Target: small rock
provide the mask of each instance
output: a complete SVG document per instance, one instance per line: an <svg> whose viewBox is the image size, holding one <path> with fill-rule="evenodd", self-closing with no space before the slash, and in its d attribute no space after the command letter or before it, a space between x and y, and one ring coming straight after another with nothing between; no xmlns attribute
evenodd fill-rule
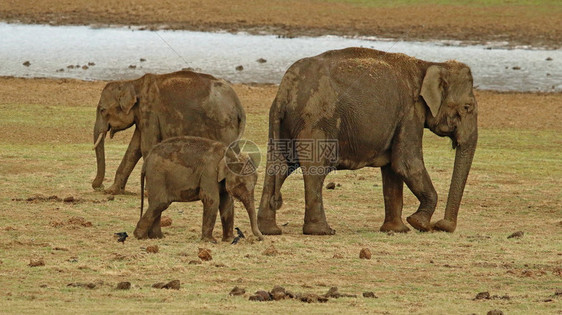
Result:
<svg viewBox="0 0 562 315"><path fill-rule="evenodd" d="M245 68L241 65L237 66L235 69L238 71L243 71L244 69Z"/></svg>
<svg viewBox="0 0 562 315"><path fill-rule="evenodd" d="M90 68L86 65L83 65L82 68L84 70L86 70Z"/></svg>
<svg viewBox="0 0 562 315"><path fill-rule="evenodd" d="M363 292L363 297L368 298L378 298L375 294L374 292Z"/></svg>
<svg viewBox="0 0 562 315"><path fill-rule="evenodd" d="M139 60L140 62L144 62L147 60L144 58L140 58Z"/></svg>
<svg viewBox="0 0 562 315"><path fill-rule="evenodd" d="M252 295L254 296L250 296L249 299L251 301L257 301L262 302L266 300L262 297L264 296L256 295Z"/></svg>
<svg viewBox="0 0 562 315"><path fill-rule="evenodd" d="M271 296L268 292L262 290L255 292L256 297L257 296L261 296L263 300L264 301L268 301L272 300Z"/></svg>
<svg viewBox="0 0 562 315"><path fill-rule="evenodd" d="M550 57L548 57L544 60L548 61L552 61L553 59Z"/></svg>
<svg viewBox="0 0 562 315"><path fill-rule="evenodd" d="M63 201L67 203L70 203L75 201L75 198L72 196L68 196L64 198Z"/></svg>
<svg viewBox="0 0 562 315"><path fill-rule="evenodd" d="M360 259L371 259L371 253L369 249L368 248L365 248L361 249L359 256Z"/></svg>
<svg viewBox="0 0 562 315"><path fill-rule="evenodd" d="M97 65L93 62L88 62L88 66L94 66Z"/></svg>
<svg viewBox="0 0 562 315"><path fill-rule="evenodd" d="M65 69L61 68L57 70L55 71L57 72L64 72L64 70Z"/></svg>
<svg viewBox="0 0 562 315"><path fill-rule="evenodd" d="M522 231L518 231L513 233L507 237L508 239L515 238L521 238L524 234L524 232Z"/></svg>
<svg viewBox="0 0 562 315"><path fill-rule="evenodd" d="M168 289L179 290L180 288L180 280L174 280L169 282L163 286L164 289Z"/></svg>
<svg viewBox="0 0 562 315"><path fill-rule="evenodd" d="M166 216L162 216L161 219L160 226L163 227L167 227L172 225L172 219L170 217Z"/></svg>
<svg viewBox="0 0 562 315"><path fill-rule="evenodd" d="M332 258L337 259L343 259L343 255L338 253L337 253L335 254L334 254Z"/></svg>
<svg viewBox="0 0 562 315"><path fill-rule="evenodd" d="M478 293L474 299L475 300L491 299L490 298L490 293L486 291L487 292L482 292Z"/></svg>
<svg viewBox="0 0 562 315"><path fill-rule="evenodd" d="M96 288L96 284L92 283L83 283L77 282L75 283L70 283L66 286L69 287L82 287L90 289L92 289Z"/></svg>
<svg viewBox="0 0 562 315"><path fill-rule="evenodd" d="M332 190L335 189L336 185L334 182L331 182L326 185L326 189Z"/></svg>
<svg viewBox="0 0 562 315"><path fill-rule="evenodd" d="M121 290L129 290L131 287L131 283L129 282L119 282L116 287L116 289Z"/></svg>
<svg viewBox="0 0 562 315"><path fill-rule="evenodd" d="M152 246L147 246L146 248L146 252L149 253L157 253L159 252L159 248L158 245L150 245Z"/></svg>
<svg viewBox="0 0 562 315"><path fill-rule="evenodd" d="M263 58L260 58L256 60L258 63L266 63L267 61L267 60Z"/></svg>
<svg viewBox="0 0 562 315"><path fill-rule="evenodd" d="M201 260L205 261L209 261L212 260L211 251L211 250L203 248L199 248L199 251L198 256Z"/></svg>
<svg viewBox="0 0 562 315"><path fill-rule="evenodd" d="M512 67L513 70L521 70L521 67L517 66Z"/></svg>
<svg viewBox="0 0 562 315"><path fill-rule="evenodd" d="M28 61L25 61L23 64L24 66L28 67L32 64Z"/></svg>
<svg viewBox="0 0 562 315"><path fill-rule="evenodd" d="M500 310L494 309L496 310L491 310L487 312L487 315L503 315L504 313Z"/></svg>
<svg viewBox="0 0 562 315"><path fill-rule="evenodd" d="M74 69L74 65L68 65L67 68L70 69Z"/></svg>
<svg viewBox="0 0 562 315"><path fill-rule="evenodd" d="M336 186L337 187L341 187L342 186L339 182Z"/></svg>
<svg viewBox="0 0 562 315"><path fill-rule="evenodd" d="M135 69L138 67L135 65L129 65L128 68L131 69Z"/></svg>
<svg viewBox="0 0 562 315"><path fill-rule="evenodd" d="M190 265L195 265L202 264L201 260L191 260L187 263Z"/></svg>
<svg viewBox="0 0 562 315"><path fill-rule="evenodd" d="M218 268L223 268L227 266L223 263L216 263L214 266Z"/></svg>
<svg viewBox="0 0 562 315"><path fill-rule="evenodd" d="M115 199L116 198L112 195L111 195L107 197L107 200L110 201L114 201Z"/></svg>
<svg viewBox="0 0 562 315"><path fill-rule="evenodd" d="M275 286L271 291L270 294L273 299L274 300L276 301L281 300L286 298L286 291L283 287L279 286Z"/></svg>
<svg viewBox="0 0 562 315"><path fill-rule="evenodd" d="M32 267L45 266L45 262L44 262L43 258L38 258L40 259L31 259L29 264L27 265L30 267Z"/></svg>
<svg viewBox="0 0 562 315"><path fill-rule="evenodd" d="M237 286L236 286L230 291L229 295L233 296L237 296L244 295L246 291L245 290L244 288L241 288Z"/></svg>
<svg viewBox="0 0 562 315"><path fill-rule="evenodd" d="M276 248L272 245L266 249L262 254L268 256L274 256L278 255L278 252Z"/></svg>

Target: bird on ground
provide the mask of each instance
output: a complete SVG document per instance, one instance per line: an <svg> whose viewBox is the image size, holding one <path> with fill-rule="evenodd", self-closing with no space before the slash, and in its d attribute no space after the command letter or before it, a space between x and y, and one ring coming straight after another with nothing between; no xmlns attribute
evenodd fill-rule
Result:
<svg viewBox="0 0 562 315"><path fill-rule="evenodd" d="M245 238L245 236L241 230L237 227L235 228L237 232L239 238Z"/></svg>
<svg viewBox="0 0 562 315"><path fill-rule="evenodd" d="M236 237L235 237L231 243L233 245L237 244L240 239L240 237L238 236Z"/></svg>
<svg viewBox="0 0 562 315"><path fill-rule="evenodd" d="M118 242L122 242L124 244L125 241L128 236L129 235L125 232L117 232L119 233L114 233L114 235L118 238L117 240Z"/></svg>

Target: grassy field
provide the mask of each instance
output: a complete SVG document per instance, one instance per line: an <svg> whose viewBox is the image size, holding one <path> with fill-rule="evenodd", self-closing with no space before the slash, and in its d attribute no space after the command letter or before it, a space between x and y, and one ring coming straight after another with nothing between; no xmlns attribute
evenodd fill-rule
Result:
<svg viewBox="0 0 562 315"><path fill-rule="evenodd" d="M324 0L329 2L348 3L366 6L401 6L424 5L449 5L472 6L476 7L499 6L517 6L521 5L528 6L558 6L562 5L561 1L553 0L431 0L427 1L417 0Z"/></svg>
<svg viewBox="0 0 562 315"><path fill-rule="evenodd" d="M268 236L264 242L245 241L236 245L199 242L202 211L201 203L174 203L166 212L174 224L164 229L166 239L141 241L130 238L123 244L117 243L112 233L126 231L131 235L138 218L139 206L139 172L136 168L127 187L128 193L110 200L102 193L91 190L90 183L95 174L95 157L91 147L95 107L103 83L56 80L2 79L0 83L0 288L0 309L4 313L55 312L116 312L259 313L277 313L484 314L491 309L500 309L506 314L561 314L562 296L554 296L556 288L562 289L562 217L561 94L502 94L482 91L478 93L481 122L479 145L461 208L458 229L454 234L414 232L390 235L378 232L384 213L380 173L378 168L332 174L326 179L342 186L324 193L328 221L338 232L333 236L316 237L301 235L304 207L302 179L298 176L291 176L284 187L285 206L278 213L279 224L288 223L282 236ZM441 200L433 220L442 218L454 156L449 141L427 132L424 147L426 163ZM277 87L236 86L248 114L246 137L265 147L267 130L267 110ZM335 285L341 293L358 294L358 298L330 299L326 304L308 304L293 300L260 303L248 301L248 295L258 290L270 290L276 284L296 292L323 294ZM109 186L132 132L123 132L107 143L106 152L108 165L105 186ZM250 235L248 219L241 205L236 204L236 225ZM198 247L211 248L213 260L194 265L188 262L197 259ZM180 291L150 288L153 283L181 280ZM404 217L414 212L417 206L416 198L406 190ZM44 200L24 201L37 194L45 196L74 197L74 202ZM229 297L228 293L235 286L245 287L246 296ZM482 290L498 297L488 300L472 300ZM361 248L369 248L373 255L371 260L358 259ZM119 281L131 281L132 288L126 291L114 289ZM151 255L144 250L148 245L159 245L159 252ZM272 245L278 250L277 256L267 256L262 253ZM379 298L372 299L360 297L364 291L374 291ZM70 283L94 283L96 288L74 287ZM32 259L43 259L45 266L27 266ZM524 231L523 238L506 238L515 231ZM215 237L220 238L220 224L216 225ZM256 195L260 197L262 177Z"/></svg>

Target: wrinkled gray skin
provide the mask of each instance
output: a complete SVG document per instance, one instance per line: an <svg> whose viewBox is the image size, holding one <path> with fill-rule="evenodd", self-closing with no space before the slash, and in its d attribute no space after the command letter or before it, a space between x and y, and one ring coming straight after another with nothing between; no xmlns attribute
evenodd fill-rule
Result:
<svg viewBox="0 0 562 315"><path fill-rule="evenodd" d="M122 194L129 176L139 159L146 156L153 146L163 140L173 137L186 135L203 137L229 144L243 135L246 119L244 111L236 94L226 82L208 75L189 71L182 71L162 75L147 74L137 80L109 82L103 89L97 109L97 116L93 135L97 161L97 174L92 184L93 189L100 189L105 175L105 164L104 141L107 131L112 138L115 133L135 125L135 131L125 154L116 172L114 183L105 192L112 194Z"/></svg>
<svg viewBox="0 0 562 315"><path fill-rule="evenodd" d="M292 169L301 167L304 174L305 200L304 234L330 235L336 233L327 223L322 198L322 189L325 175L309 175L306 171L318 166L352 170L367 167L381 167L385 208L385 219L380 231L406 232L410 229L402 222L403 188L404 182L420 201L419 209L406 220L420 232L433 229L453 232L456 227L459 207L477 143L477 103L473 93L473 80L469 67L456 61L441 63L427 62L404 55L359 48L327 51L317 56L299 60L288 69L283 78L269 114L269 139L337 139L339 144L339 158L332 164L325 158L310 162L302 159L309 152L297 151L297 157L291 161L287 152L280 151L282 159L272 160L268 154L267 169L269 173L275 167L284 166ZM437 204L437 195L424 164L422 146L424 126L438 135L451 138L456 154L444 218L431 226L430 221ZM258 216L258 225L263 234L282 234L276 223L276 210L282 206L281 187L290 171L266 174Z"/></svg>
<svg viewBox="0 0 562 315"><path fill-rule="evenodd" d="M254 189L257 179L254 164L248 155L244 153L237 155L231 150L227 150L224 144L212 140L196 137L176 137L164 141L154 147L145 160L141 174L141 191L144 191L144 183L145 177L149 205L146 213L142 216L144 196L141 196L141 217L134 232L135 238L163 238L160 225L162 211L166 210L172 202L188 202L201 200L203 204L202 240L216 242L212 235L218 211L220 213L223 232L223 241L231 241L234 237L233 231L234 217L233 197L241 201L245 207L249 216L253 234L261 240L264 238L258 228L254 200ZM250 166L251 173L245 176L241 171L243 165ZM238 164L225 163L237 160Z"/></svg>

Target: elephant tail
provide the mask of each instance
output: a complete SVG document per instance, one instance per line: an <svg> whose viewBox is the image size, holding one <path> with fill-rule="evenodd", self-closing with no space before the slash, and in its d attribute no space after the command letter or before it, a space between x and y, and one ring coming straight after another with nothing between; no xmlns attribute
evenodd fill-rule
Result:
<svg viewBox="0 0 562 315"><path fill-rule="evenodd" d="M246 115L244 110L240 105L240 109L241 109L238 113L238 135L237 140L240 140L243 136L245 131L246 121Z"/></svg>
<svg viewBox="0 0 562 315"><path fill-rule="evenodd" d="M140 213L140 217L141 219L143 215L144 201L144 193L145 175L146 174L145 167L146 163L143 163L143 167L142 168L140 177L141 193Z"/></svg>

